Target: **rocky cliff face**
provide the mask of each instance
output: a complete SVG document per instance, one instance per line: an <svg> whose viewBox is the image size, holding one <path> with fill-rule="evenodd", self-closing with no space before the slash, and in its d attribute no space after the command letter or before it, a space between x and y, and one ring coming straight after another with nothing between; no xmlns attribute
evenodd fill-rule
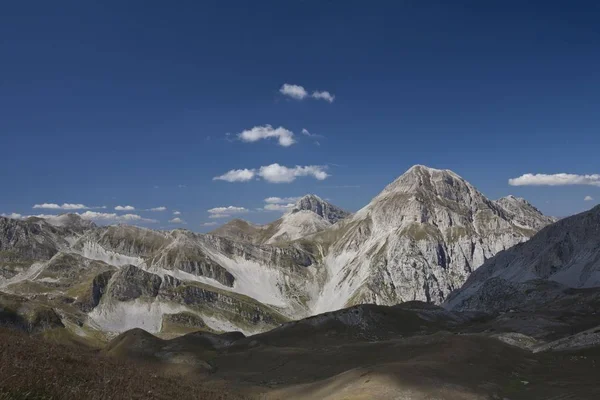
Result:
<svg viewBox="0 0 600 400"><path fill-rule="evenodd" d="M326 201L315 195L310 194L301 198L296 202L295 206L291 211L291 213L302 211L309 211L319 216L331 224L334 224L350 215L350 213Z"/></svg>
<svg viewBox="0 0 600 400"><path fill-rule="evenodd" d="M451 171L414 166L386 188L367 205L353 216L317 239L329 248L325 263L328 277L320 296L313 305L315 313L360 303L394 304L405 301L420 300L441 304L451 291L461 286L470 274L485 261L501 251L526 240L541 225L544 218L541 213L530 210L535 216L515 223L512 218L516 211L509 213L502 207L488 199L462 178Z"/></svg>
<svg viewBox="0 0 600 400"><path fill-rule="evenodd" d="M563 292L565 288L591 288L600 286L600 205L591 210L559 221L543 229L527 242L500 253L486 262L483 266L470 276L463 287L452 295L447 302L447 307L459 310L475 310L496 311L520 306L515 300L527 297L546 297ZM511 293L513 295L498 297L493 294L498 292ZM525 303L532 303L531 299Z"/></svg>

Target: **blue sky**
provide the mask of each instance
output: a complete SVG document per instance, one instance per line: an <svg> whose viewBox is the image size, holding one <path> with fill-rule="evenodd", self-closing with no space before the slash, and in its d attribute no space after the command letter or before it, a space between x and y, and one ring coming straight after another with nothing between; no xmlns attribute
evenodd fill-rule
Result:
<svg viewBox="0 0 600 400"><path fill-rule="evenodd" d="M313 192L351 211L361 208L386 185L415 163L454 170L492 199L511 194L525 197L547 214L562 216L588 209L600 199L600 177L582 175L600 174L600 7L597 2L446 1L345 2L323 1L204 1L155 2L31 1L3 3L0 15L0 120L1 178L0 214L57 214L63 210L31 208L38 203L81 204L94 209L77 212L131 214L159 221L148 226L172 228L183 225L168 222L176 209L189 230L205 231L212 228L202 224L227 222L227 218L210 218L209 209L232 206L252 211L237 215L257 223L276 219L280 213L261 211L266 197L294 197ZM278 176L302 175L287 183L271 183L260 170L271 165L313 168L275 171ZM212 179L235 169L254 170L250 181L233 183ZM284 84L303 86L306 94L301 100L279 92ZM520 180L523 186L509 186L509 179L526 174L574 174ZM251 140L266 134L293 138L282 147L276 136L249 142L238 137L244 131ZM332 100L311 97L315 91L336 97ZM115 211L116 205L133 205L133 211ZM315 171L326 172L326 179L317 179ZM167 211L142 211L161 206ZM303 128L320 137L303 135ZM251 130L269 125L274 129Z"/></svg>

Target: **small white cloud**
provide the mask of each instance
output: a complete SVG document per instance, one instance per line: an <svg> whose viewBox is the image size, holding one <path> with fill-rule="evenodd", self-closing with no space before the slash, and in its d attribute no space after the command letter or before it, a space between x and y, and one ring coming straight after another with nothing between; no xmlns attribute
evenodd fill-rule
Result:
<svg viewBox="0 0 600 400"><path fill-rule="evenodd" d="M203 226L215 226L219 224L216 222L206 222L200 225Z"/></svg>
<svg viewBox="0 0 600 400"><path fill-rule="evenodd" d="M283 94L297 100L302 100L308 97L308 93L304 87L299 85L284 83L279 91ZM335 100L335 96L327 91L320 91L314 90L310 96L311 98L316 99L321 99L331 103Z"/></svg>
<svg viewBox="0 0 600 400"><path fill-rule="evenodd" d="M229 206L225 206L227 207L216 207L208 210L209 213L214 214L224 214L222 213L234 214L247 213L249 210L243 207Z"/></svg>
<svg viewBox="0 0 600 400"><path fill-rule="evenodd" d="M181 184L180 185L179 183L178 188L187 188L187 185Z"/></svg>
<svg viewBox="0 0 600 400"><path fill-rule="evenodd" d="M279 91L284 95L291 97L297 100L301 100L307 97L309 95L308 94L304 87L297 85L285 83L286 84L283 84Z"/></svg>
<svg viewBox="0 0 600 400"><path fill-rule="evenodd" d="M283 204L294 203L301 198L299 197L282 197L284 198L278 197L269 197L265 199L264 198L264 202L270 204Z"/></svg>
<svg viewBox="0 0 600 400"><path fill-rule="evenodd" d="M255 174L255 170L251 169L240 169L236 170L232 170L220 176L214 177L213 180L221 180L229 182L246 182L254 178Z"/></svg>
<svg viewBox="0 0 600 400"><path fill-rule="evenodd" d="M148 209L147 211L157 212L166 211L167 209L167 207L163 206L158 206L160 207L156 207Z"/></svg>
<svg viewBox="0 0 600 400"><path fill-rule="evenodd" d="M325 172L326 166L319 166L315 165L305 166L285 167L276 163L266 166L259 167L258 172L254 169L232 170L220 176L213 178L213 180L224 180L230 182L245 182L250 180L256 176L261 178L271 183L288 183L292 182L298 177L311 176L318 180L323 180L331 176Z"/></svg>
<svg viewBox="0 0 600 400"><path fill-rule="evenodd" d="M54 203L44 203L42 204L36 204L32 207L35 209L52 209L69 210L73 210L90 209L92 208L81 204L64 203L61 205ZM94 208L98 208L100 207L96 207Z"/></svg>
<svg viewBox="0 0 600 400"><path fill-rule="evenodd" d="M575 185L581 185L600 186L600 174L582 175L562 173L556 174L534 174L528 173L516 178L509 179L509 184L513 186L552 186Z"/></svg>
<svg viewBox="0 0 600 400"><path fill-rule="evenodd" d="M330 176L324 171L325 167L321 166L297 166L290 168L275 163L270 165L261 167L259 170L258 175L270 183L289 183L294 181L297 177L308 176L312 176L318 180L323 180Z"/></svg>
<svg viewBox="0 0 600 400"><path fill-rule="evenodd" d="M100 221L109 222L132 222L155 223L159 221L152 219L144 218L139 215L135 214L130 214L118 215L114 213L106 213L90 211L87 211L78 215L82 218L88 220Z"/></svg>
<svg viewBox="0 0 600 400"><path fill-rule="evenodd" d="M210 215L209 218L213 219L220 218L226 218L231 217L232 214L241 214L249 212L249 210L243 207L229 206L224 207L217 207L207 210Z"/></svg>
<svg viewBox="0 0 600 400"><path fill-rule="evenodd" d="M114 208L117 211L131 211L135 210L135 207L129 205L123 206L119 205Z"/></svg>
<svg viewBox="0 0 600 400"><path fill-rule="evenodd" d="M178 217L177 217L170 220L169 219L169 223L176 224L186 224L186 222L180 218Z"/></svg>
<svg viewBox="0 0 600 400"><path fill-rule="evenodd" d="M280 126L275 129L270 125L268 124L263 126L256 126L250 129L245 130L237 135L239 139L245 142L255 142L262 139L275 138L278 140L280 146L287 147L295 144L294 133Z"/></svg>
<svg viewBox="0 0 600 400"><path fill-rule="evenodd" d="M322 99L330 103L334 102L335 96L333 95L327 91L314 91L311 96L313 98L318 99Z"/></svg>
<svg viewBox="0 0 600 400"><path fill-rule="evenodd" d="M588 195L589 196L585 196L584 201L592 201L594 200L593 197Z"/></svg>
<svg viewBox="0 0 600 400"><path fill-rule="evenodd" d="M6 214L2 213L4 214L0 214L3 217L15 219L19 219L23 218L23 215L16 213Z"/></svg>
<svg viewBox="0 0 600 400"><path fill-rule="evenodd" d="M173 215L181 215L181 212L176 210L173 212Z"/></svg>
<svg viewBox="0 0 600 400"><path fill-rule="evenodd" d="M268 204L264 206L264 210L268 211L272 211L285 212L293 208L296 205L293 203L290 203L286 204Z"/></svg>

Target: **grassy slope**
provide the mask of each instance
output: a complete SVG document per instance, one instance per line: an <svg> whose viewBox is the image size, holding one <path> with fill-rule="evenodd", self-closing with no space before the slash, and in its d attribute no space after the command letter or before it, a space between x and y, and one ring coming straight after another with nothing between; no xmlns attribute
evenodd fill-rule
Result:
<svg viewBox="0 0 600 400"><path fill-rule="evenodd" d="M151 364L145 365L128 361L106 357L89 349L57 343L38 337L29 336L24 333L3 328L0 332L0 399L30 400L53 399L191 399L230 399L241 398L236 395L227 393L218 383L204 383L196 379L184 379L179 376L167 376L158 367Z"/></svg>

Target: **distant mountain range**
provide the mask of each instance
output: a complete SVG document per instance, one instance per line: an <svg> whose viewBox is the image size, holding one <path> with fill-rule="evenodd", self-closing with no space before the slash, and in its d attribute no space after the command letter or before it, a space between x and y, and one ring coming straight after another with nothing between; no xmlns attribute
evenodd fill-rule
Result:
<svg viewBox="0 0 600 400"><path fill-rule="evenodd" d="M495 201L490 200L454 172L416 165L390 184L366 206L353 215L314 195L303 196L290 211L274 222L260 226L236 219L207 234L198 234L186 230L158 231L126 225L97 226L71 213L47 220L38 218L18 219L0 218L0 289L7 304L21 301L45 315L49 306L64 326L82 335L113 334L137 327L166 336L174 336L200 328L213 332L237 330L246 333L265 331L288 321L363 303L391 305L416 299L441 305L477 268L500 252L526 241L541 229L554 222L526 201L511 196Z"/></svg>

